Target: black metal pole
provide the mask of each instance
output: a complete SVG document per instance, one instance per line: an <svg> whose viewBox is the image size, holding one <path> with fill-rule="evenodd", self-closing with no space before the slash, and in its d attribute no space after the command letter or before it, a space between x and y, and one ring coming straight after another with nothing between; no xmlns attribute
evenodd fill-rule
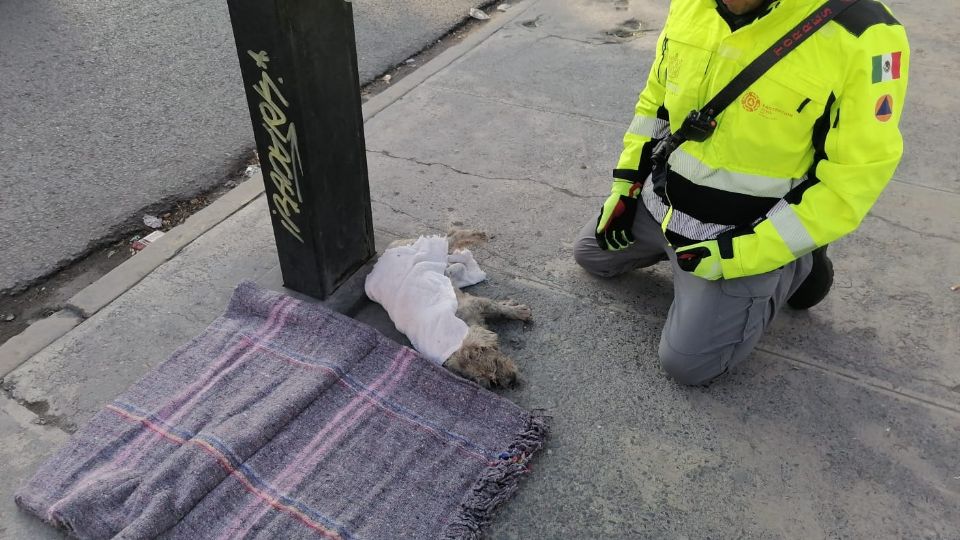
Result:
<svg viewBox="0 0 960 540"><path fill-rule="evenodd" d="M323 300L375 253L352 10L351 3L343 0L227 0L233 28L278 250L284 286Z"/></svg>

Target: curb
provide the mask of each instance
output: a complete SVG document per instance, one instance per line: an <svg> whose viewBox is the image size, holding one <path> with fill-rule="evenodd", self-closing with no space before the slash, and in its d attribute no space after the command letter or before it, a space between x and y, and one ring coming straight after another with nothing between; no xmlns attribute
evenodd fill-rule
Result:
<svg viewBox="0 0 960 540"><path fill-rule="evenodd" d="M77 315L66 310L62 310L32 324L19 334L11 338L0 347L0 378L4 377L52 343L83 322L82 318Z"/></svg>
<svg viewBox="0 0 960 540"><path fill-rule="evenodd" d="M200 211L192 215L182 224L168 231L163 237L82 290L67 301L65 308L52 316L30 325L24 331L0 346L0 378L4 377L55 341L69 332L138 283L155 269L175 257L180 251L199 237L238 211L263 193L262 175L257 174L239 185Z"/></svg>
<svg viewBox="0 0 960 540"><path fill-rule="evenodd" d="M172 229L157 241L72 297L66 304L67 309L73 310L83 318L89 318L135 285L158 267L174 257L184 248L203 234L225 220L264 192L262 175L257 173L197 213L192 215L181 225Z"/></svg>
<svg viewBox="0 0 960 540"><path fill-rule="evenodd" d="M177 256L182 249L264 193L262 174L256 174L186 220L183 224L168 231L162 238L76 294L66 304L64 309L45 319L36 322L0 346L0 378L5 377L38 353L77 327L134 286L160 266ZM465 38L461 43L451 47L362 105L362 114L364 123L473 49L540 1L529 0L497 17ZM353 279L349 288L354 293L338 295L345 311L356 310L356 284Z"/></svg>

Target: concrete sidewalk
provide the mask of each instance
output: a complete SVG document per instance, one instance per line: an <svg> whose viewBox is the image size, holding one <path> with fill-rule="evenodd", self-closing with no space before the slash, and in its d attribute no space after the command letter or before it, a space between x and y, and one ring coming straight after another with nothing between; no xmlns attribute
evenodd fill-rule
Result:
<svg viewBox="0 0 960 540"><path fill-rule="evenodd" d="M915 53L905 132L909 153L890 187L860 231L831 248L839 280L828 301L807 313L783 312L750 361L707 389L678 388L659 371L656 353L660 329L671 300L669 267L657 267L605 282L586 275L572 262L571 245L578 228L597 211L609 188L609 175L650 62L667 1L524 0L477 38L393 92L402 99L375 103L367 110L366 139L378 242L442 231L455 223L486 230L493 238L476 256L491 277L477 292L520 300L534 308L535 324L504 323L497 327L503 344L524 371L524 385L505 394L526 408L546 408L555 418L549 449L535 464L536 471L493 526L492 538L955 538L960 517L960 380L957 283L960 185L951 156L940 149L960 147L960 135L939 119L960 110L960 98L943 91L952 62L946 37L959 9L925 0L894 6L911 33ZM9 494L74 428L222 313L234 286L245 278L276 285L277 263L265 200L249 184L200 235L177 246L154 245L133 259L159 257L168 261L135 277L112 275L83 300L92 309L64 312L47 327L74 327L3 378L7 396L0 397L0 472L7 480L0 489L0 538L45 538L56 534L15 509ZM616 38L631 22L641 20L643 31L634 38Z"/></svg>

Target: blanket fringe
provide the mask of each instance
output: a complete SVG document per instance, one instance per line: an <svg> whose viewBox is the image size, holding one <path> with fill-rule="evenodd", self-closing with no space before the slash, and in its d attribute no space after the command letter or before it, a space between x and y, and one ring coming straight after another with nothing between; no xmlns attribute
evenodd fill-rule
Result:
<svg viewBox="0 0 960 540"><path fill-rule="evenodd" d="M520 480L529 472L528 464L536 452L543 448L549 427L549 419L544 410L535 410L530 413L526 429L518 435L508 449L499 455L498 460L490 465L481 475L461 504L458 514L445 528L443 539L464 539L477 540L483 538L483 529L491 523L499 506L508 500L518 489Z"/></svg>

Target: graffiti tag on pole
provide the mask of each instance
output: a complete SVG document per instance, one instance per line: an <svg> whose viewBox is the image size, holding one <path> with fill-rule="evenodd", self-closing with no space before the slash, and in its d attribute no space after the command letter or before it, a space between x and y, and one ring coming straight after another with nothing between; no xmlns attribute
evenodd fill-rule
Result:
<svg viewBox="0 0 960 540"><path fill-rule="evenodd" d="M303 201L300 185L300 179L303 173L298 144L296 126L288 118L289 103L280 90L283 81L282 77L275 79L268 72L269 56L266 51L255 52L248 50L247 52L261 71L261 78L252 88L260 97L259 110L261 117L261 125L270 138L269 152L266 161L261 155L261 165L265 175L269 170L269 177L276 190L271 199L271 213L279 216L283 226L294 238L303 243L301 228L297 224Z"/></svg>

